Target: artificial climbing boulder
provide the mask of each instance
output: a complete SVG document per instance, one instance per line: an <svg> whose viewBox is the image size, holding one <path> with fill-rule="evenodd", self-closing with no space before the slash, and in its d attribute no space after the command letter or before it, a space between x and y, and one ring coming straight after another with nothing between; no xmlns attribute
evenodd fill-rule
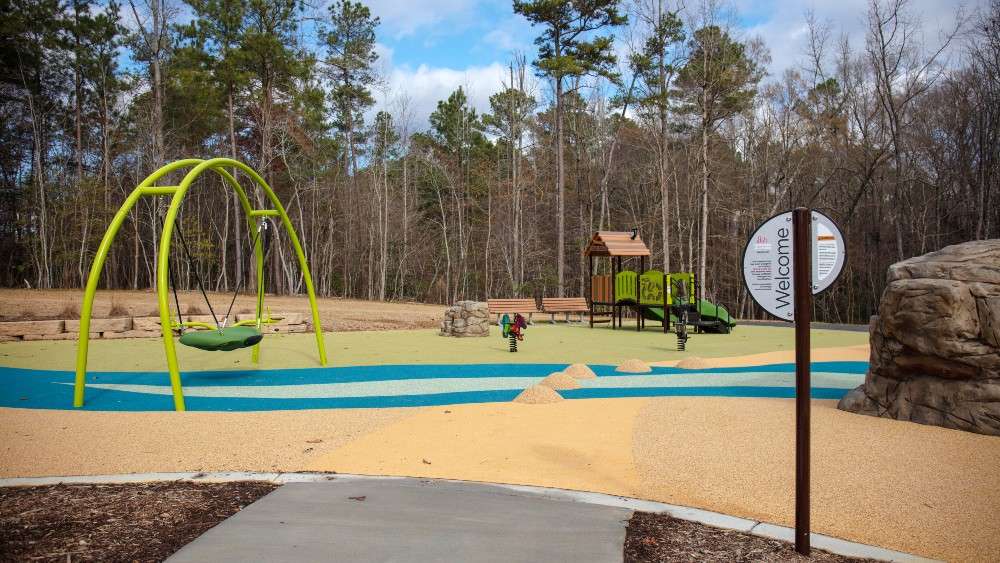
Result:
<svg viewBox="0 0 1000 563"><path fill-rule="evenodd" d="M838 406L842 410L1000 436L1000 238L958 244L895 264L889 268L886 288L881 298L878 315L872 317L870 325L871 357L865 383L852 391L841 400Z"/></svg>

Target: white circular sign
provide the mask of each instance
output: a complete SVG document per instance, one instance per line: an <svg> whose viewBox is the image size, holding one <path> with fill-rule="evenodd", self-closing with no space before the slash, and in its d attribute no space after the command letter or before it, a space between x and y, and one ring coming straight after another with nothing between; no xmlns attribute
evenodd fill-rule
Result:
<svg viewBox="0 0 1000 563"><path fill-rule="evenodd" d="M769 313L781 319L794 321L794 294L792 238L792 212L788 211L770 218L757 228L748 241L743 256L743 270L744 282L754 300ZM827 289L839 277L845 261L846 249L841 231L828 216L812 210L812 293L817 294Z"/></svg>

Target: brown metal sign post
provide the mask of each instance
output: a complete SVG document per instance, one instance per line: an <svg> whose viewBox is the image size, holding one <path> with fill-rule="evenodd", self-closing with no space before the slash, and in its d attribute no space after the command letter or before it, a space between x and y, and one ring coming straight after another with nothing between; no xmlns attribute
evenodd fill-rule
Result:
<svg viewBox="0 0 1000 563"><path fill-rule="evenodd" d="M796 383L796 475L795 516L795 550L802 555L810 555L810 398L811 394L810 369L810 332L812 305L812 215L810 209L799 207L792 212L793 236L793 265Z"/></svg>
<svg viewBox="0 0 1000 563"><path fill-rule="evenodd" d="M810 554L810 405L811 393L810 370L810 331L813 296L829 288L840 275L846 259L846 247L843 236L836 224L824 214L801 207L772 216L757 227L748 240L743 255L743 271L744 283L750 295L760 307L777 318L795 323L796 379L796 435L795 548L801 555Z"/></svg>

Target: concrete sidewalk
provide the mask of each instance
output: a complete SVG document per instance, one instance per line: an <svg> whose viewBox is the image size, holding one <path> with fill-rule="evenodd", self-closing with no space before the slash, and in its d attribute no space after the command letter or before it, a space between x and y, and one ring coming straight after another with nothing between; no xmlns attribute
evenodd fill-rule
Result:
<svg viewBox="0 0 1000 563"><path fill-rule="evenodd" d="M455 558L474 561L551 559L553 553L583 561L620 561L626 519L635 511L660 513L688 521L793 543L794 529L690 507L600 493L520 485L414 478L323 473L181 472L8 478L0 479L0 487L23 487L65 484L112 484L181 481L192 482L266 481L283 486L217 526L175 554L171 561L224 560L303 561L307 560L418 561ZM911 554L815 533L810 534L813 548L853 557L909 563L941 563ZM471 555L460 549L459 541L481 551ZM502 550L503 558L485 551L489 549Z"/></svg>
<svg viewBox="0 0 1000 563"><path fill-rule="evenodd" d="M498 486L414 479L378 479L286 484L212 529L169 558L170 563L267 561L274 562L331 561L412 562L448 561L483 562L571 561L575 563L621 562L629 509L576 502Z"/></svg>

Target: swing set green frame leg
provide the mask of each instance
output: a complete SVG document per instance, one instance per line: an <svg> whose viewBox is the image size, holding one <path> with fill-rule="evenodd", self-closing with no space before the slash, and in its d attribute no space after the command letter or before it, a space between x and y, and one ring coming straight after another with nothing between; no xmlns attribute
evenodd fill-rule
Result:
<svg viewBox="0 0 1000 563"><path fill-rule="evenodd" d="M171 202L167 212L161 234L157 265L156 290L164 346L175 411L185 411L182 383L173 335L168 296L168 270L173 229L184 197L194 181L205 171L215 171L236 193L252 230L255 218L267 216L280 218L298 259L309 298L320 364L326 366L327 360L313 283L305 255L291 221L276 195L259 174L245 164L229 158L216 158L211 160L193 159L179 160L162 167L142 181L129 195L112 220L99 246L89 272L81 310L73 401L74 407L83 407L89 346L89 331L94 298L110 247L130 211L142 197L172 196ZM227 169L242 170L260 188L271 205L272 209L253 209L244 189ZM257 319L262 315L260 295L263 291L263 253L259 237L255 246L258 286ZM157 180L175 170L191 168L178 186L156 186ZM252 361L257 364L259 358L259 343L252 348Z"/></svg>

